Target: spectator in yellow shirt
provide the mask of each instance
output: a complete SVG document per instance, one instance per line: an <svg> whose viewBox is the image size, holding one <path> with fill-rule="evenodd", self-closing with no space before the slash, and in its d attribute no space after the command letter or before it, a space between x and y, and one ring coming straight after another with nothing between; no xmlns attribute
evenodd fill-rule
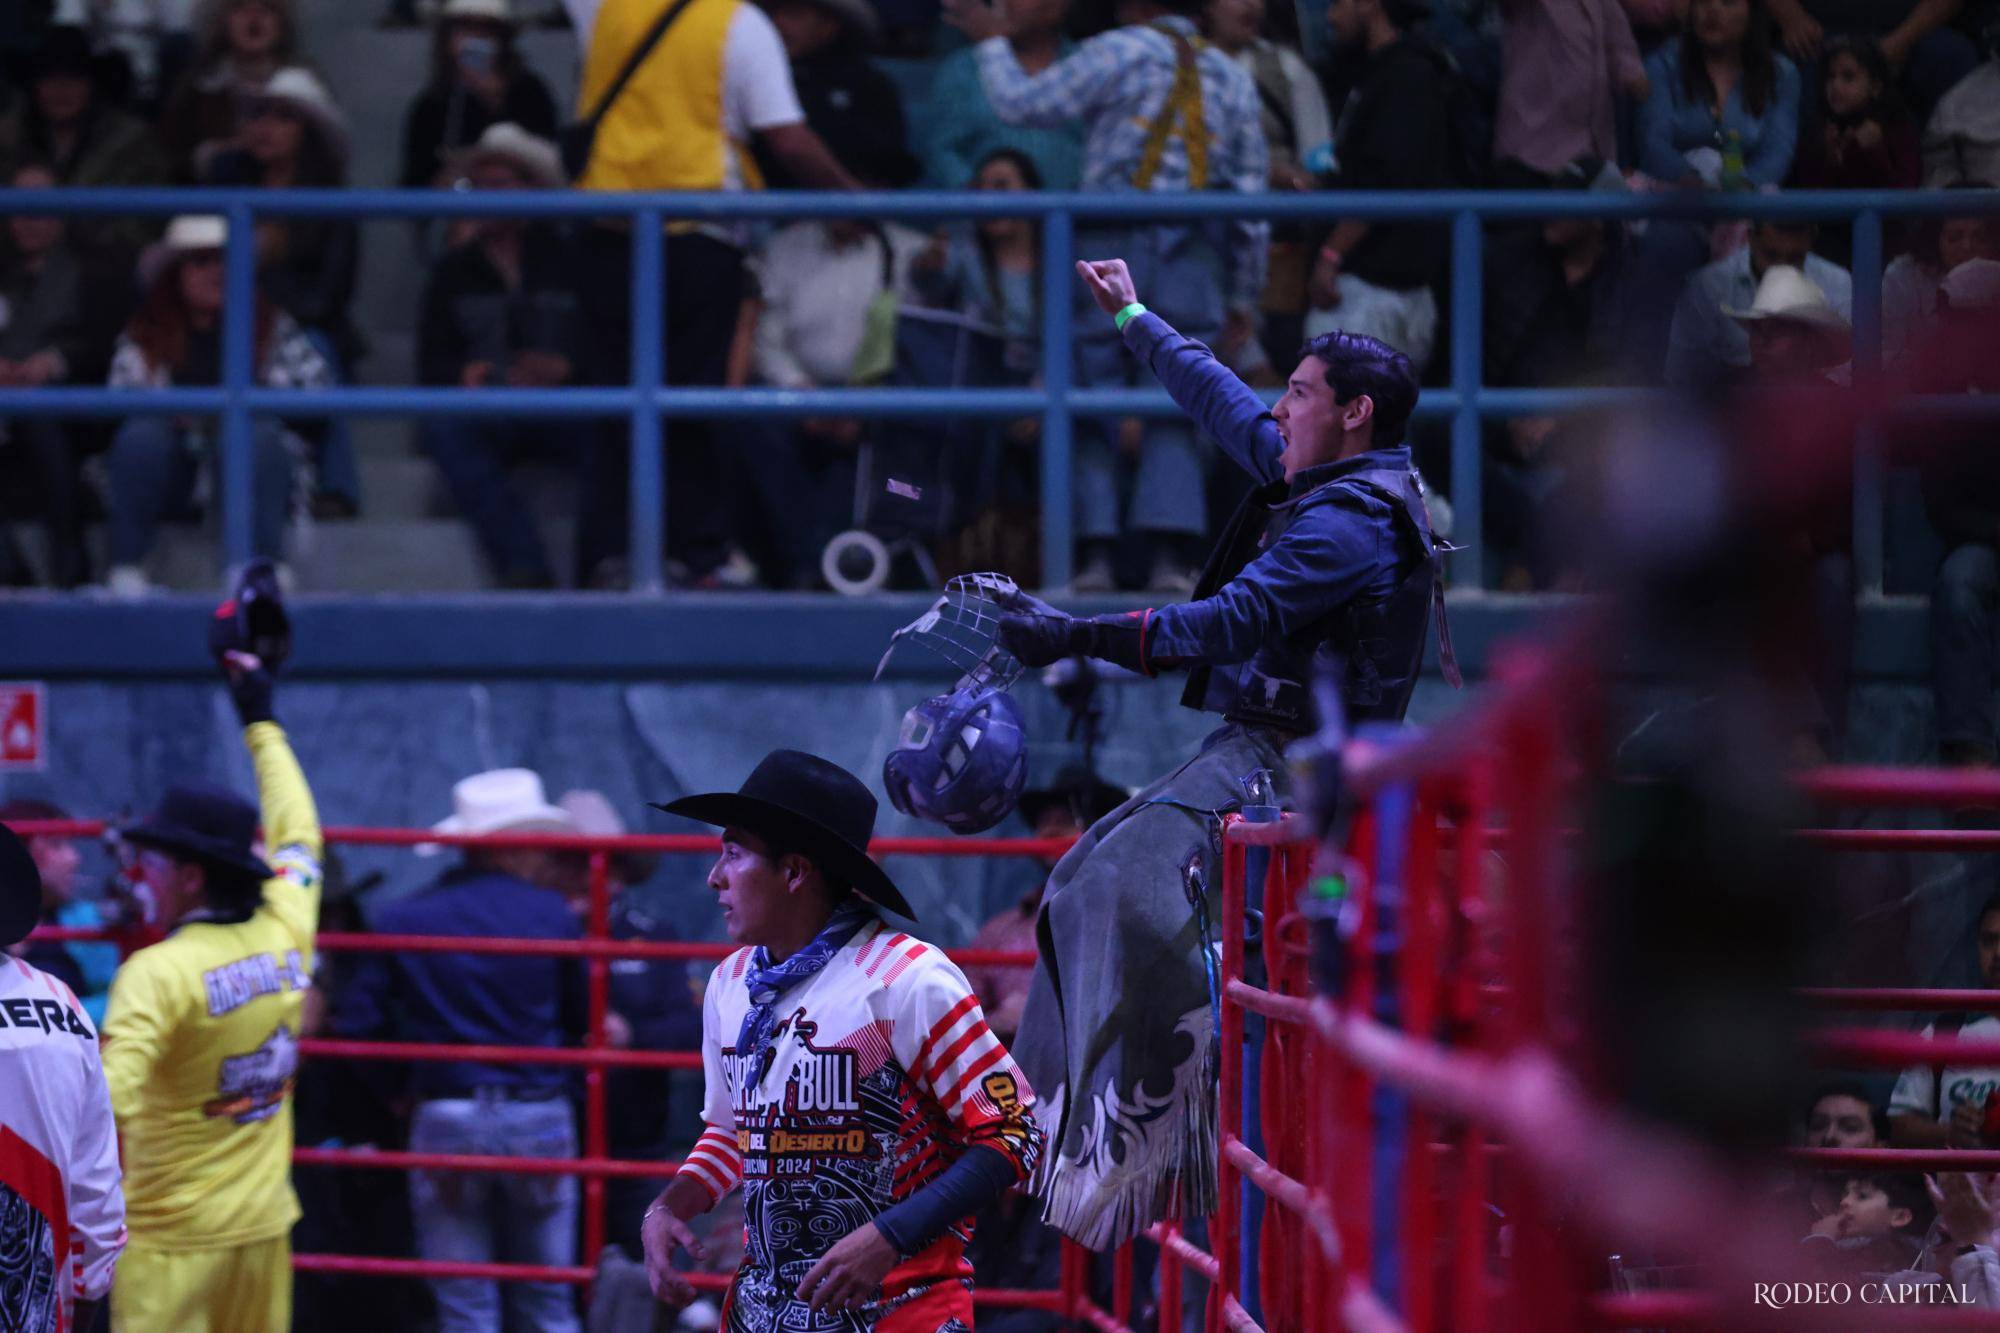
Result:
<svg viewBox="0 0 2000 1333"><path fill-rule="evenodd" d="M288 1236L300 1212L291 1182L292 1098L304 993L310 984L321 883L322 836L312 796L272 709L273 667L248 652L221 653L257 776L261 811L227 790L206 786L177 787L125 837L137 850L137 895L150 923L168 936L129 958L113 982L103 1034L105 1072L124 1150L130 1240L113 1289L113 1333L242 1333L290 1328L292 1279ZM238 616L234 601L217 612L220 623Z"/></svg>

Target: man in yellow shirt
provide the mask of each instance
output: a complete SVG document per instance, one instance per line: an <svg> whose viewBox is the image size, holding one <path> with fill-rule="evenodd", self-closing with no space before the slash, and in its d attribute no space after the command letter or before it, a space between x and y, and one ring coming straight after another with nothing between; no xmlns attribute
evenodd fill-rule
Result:
<svg viewBox="0 0 2000 1333"><path fill-rule="evenodd" d="M674 0L676 13L649 51L641 47L671 0L564 0L583 50L577 113L598 123L579 188L597 191L735 191L761 189L760 151L801 188L852 190L857 183L805 121L780 33L755 0ZM672 224L664 240L664 374L673 385L721 385L729 379L731 350L747 295L742 226ZM730 507L714 501L727 492L727 451L708 423L692 418L674 421L666 457L669 553L692 583L725 584L748 574L741 559L731 559L736 525ZM620 223L581 229L578 258L589 344L587 382L625 385L634 373L631 334L632 250L629 229ZM602 587L620 583L628 536L627 450L621 427L600 441L586 460L586 516L581 577ZM641 59L621 85L620 75L636 55Z"/></svg>
<svg viewBox="0 0 2000 1333"><path fill-rule="evenodd" d="M304 991L310 985L321 884L322 837L314 802L283 732L272 718L272 665L229 645L226 633L216 639L256 772L264 837L258 841L259 810L226 789L204 786L174 787L152 814L124 834L138 850L136 896L151 923L168 938L131 956L114 978L103 1032L105 1072L124 1150L130 1239L113 1288L113 1333L276 1333L291 1326L290 1230L301 1213L291 1183L292 1099ZM238 618L234 601L217 612L219 625Z"/></svg>

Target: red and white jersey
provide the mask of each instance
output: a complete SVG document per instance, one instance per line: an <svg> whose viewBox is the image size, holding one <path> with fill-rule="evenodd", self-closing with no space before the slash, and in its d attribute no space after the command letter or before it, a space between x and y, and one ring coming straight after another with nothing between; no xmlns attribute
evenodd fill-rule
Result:
<svg viewBox="0 0 2000 1333"><path fill-rule="evenodd" d="M1024 1180L1033 1167L1042 1139L1030 1112L1033 1095L1003 1044L992 1034L966 977L941 951L877 922L865 925L817 974L798 984L780 999L772 1060L762 1079L734 1046L750 1002L746 984L752 950L739 950L715 969L704 996L705 1132L681 1169L718 1198L740 1182L745 1186L746 1253L725 1309L725 1328L750 1333L784 1330L938 1330L972 1325L969 1217L889 1272L875 1301L857 1312L811 1311L793 1295L808 1270L835 1242L920 1189L975 1144L1004 1153Z"/></svg>
<svg viewBox="0 0 2000 1333"><path fill-rule="evenodd" d="M77 999L63 983L16 958L0 955L0 1328L35 1333L61 1333L70 1327L70 1307L76 1299L102 1299L110 1288L116 1259L125 1242L124 1208L116 1131L100 1058L98 1039Z"/></svg>

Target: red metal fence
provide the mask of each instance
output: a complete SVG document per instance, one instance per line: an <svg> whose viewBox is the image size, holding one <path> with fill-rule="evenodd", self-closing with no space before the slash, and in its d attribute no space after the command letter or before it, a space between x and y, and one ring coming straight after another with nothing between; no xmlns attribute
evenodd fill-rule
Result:
<svg viewBox="0 0 2000 1333"><path fill-rule="evenodd" d="M1715 1219L1731 1184L1700 1151L1633 1124L1585 1095L1571 1063L1576 1021L1557 941L1568 925L1569 772L1562 743L1559 682L1525 668L1504 676L1498 696L1453 732L1349 762L1348 784L1364 801L1337 855L1312 845L1298 820L1227 828L1223 892L1220 1206L1205 1251L1173 1220L1146 1233L1158 1250L1157 1328L1182 1330L1184 1280L1206 1283L1205 1329L1267 1329L1296 1333L1328 1331L1738 1327L1727 1293L1768 1274L1772 1252ZM584 1180L584 1255L595 1256L604 1236L604 1180L669 1175L677 1163L617 1161L606 1156L604 1074L613 1067L699 1068L698 1053L610 1050L604 1040L611 958L720 959L728 946L610 941L608 856L615 851L709 852L714 840L698 836L443 838L422 830L330 829L329 843L395 845L434 842L554 847L590 853L590 906L583 940L541 941L322 934L325 950L451 950L584 958L589 973L589 1036L580 1050L476 1048L308 1039L308 1059L503 1060L569 1065L585 1070L583 1155L576 1159L492 1158L328 1148L299 1149L298 1164L339 1168L571 1174ZM1109 1309L1091 1299L1091 1255L1066 1242L1056 1290L980 1290L981 1305L1039 1308L1104 1333L1133 1328L1141 1293L1129 1247L1108 1259ZM1847 807L2000 804L2000 777L1836 768L1801 780L1810 799ZM1827 1064L1893 1066L1947 1059L2000 1062L2000 1043L1842 1026L1813 1033L1813 1052ZM1632 1294L1604 1290L1609 1236L1705 1258L1706 1289ZM593 1271L301 1253L300 1271L589 1282ZM1315 993L1303 896L1315 876L1338 874L1347 900L1341 995ZM1879 989L1806 991L1812 1004L1841 1011L2000 1010L2000 991ZM1963 852L2000 846L1990 831L1813 829L1800 835L1834 850ZM2000 1170L2000 1151L1799 1150L1805 1164L1902 1170ZM882 839L876 851L920 855L1040 855L1063 844L1011 839ZM1870 1327L2000 1328L2000 1313L1940 1309L1868 1312ZM1260 1155L1243 1120L1244 1029L1248 1014L1262 1017ZM1268 849L1263 890L1263 987L1246 980L1250 850ZM1244 1183L1263 1200L1254 1296L1240 1255ZM1028 966L1031 955L959 952L961 963ZM1398 1170L1380 1180L1374 1167L1390 1134L1401 1142ZM97 833L95 823L21 827L23 832ZM1402 1099L1395 1115L1383 1114L1384 1089ZM716 1291L727 1278L701 1275L695 1284ZM1384 884L1378 870L1399 860L1401 871ZM1392 817L1392 790L1408 809Z"/></svg>
<svg viewBox="0 0 2000 1333"><path fill-rule="evenodd" d="M473 1061L574 1067L583 1070L582 1156L575 1158L495 1157L346 1148L297 1148L296 1165L359 1170L407 1170L576 1176L583 1181L582 1256L593 1261L605 1243L604 1181L611 1178L669 1178L679 1167L678 1161L623 1161L608 1156L606 1072L619 1068L700 1069L699 1051L619 1050L607 1045L610 962L615 959L719 961L734 950L728 944L611 940L609 856L621 852L704 854L715 852L718 840L708 835L630 835L613 837L549 834L440 835L427 830L337 827L324 830L328 845L415 846L422 844L526 848L587 853L589 893L583 938L572 940L508 939L321 932L316 945L326 952L447 952L583 959L588 979L588 1020L582 1048L450 1045L311 1037L300 1041L301 1058L379 1061ZM593 1267L449 1262L303 1252L293 1257L296 1271L419 1278L459 1277L586 1284L594 1278ZM1068 846L1066 839L956 838L878 838L870 847L875 854L962 857L1028 857L1058 854ZM1079 1252L1064 1255L1061 1289L981 1289L974 1298L984 1306L1036 1308L1075 1317L1081 1303L1086 1268ZM21 835L96 836L105 830L102 821L28 821L12 825ZM1032 967L1033 953L961 949L949 953L962 966ZM37 930L36 939L117 941L128 948L143 940L117 931L56 927ZM719 1292L729 1285L725 1275L692 1274L695 1287Z"/></svg>

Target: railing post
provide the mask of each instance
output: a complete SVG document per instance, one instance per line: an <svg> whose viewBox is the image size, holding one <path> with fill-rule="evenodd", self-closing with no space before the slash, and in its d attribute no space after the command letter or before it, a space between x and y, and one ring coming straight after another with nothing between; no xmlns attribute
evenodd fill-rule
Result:
<svg viewBox="0 0 2000 1333"><path fill-rule="evenodd" d="M1225 837L1223 862L1221 991L1220 998L1219 1109L1216 1214L1209 1235L1209 1251L1218 1262L1218 1280L1211 1286L1209 1311L1220 1311L1223 1296L1241 1297L1243 1290L1243 1254L1238 1241L1242 1233L1242 1179L1227 1155L1230 1143L1242 1140L1244 1117L1243 1099L1246 1010L1228 994L1229 983L1245 979L1247 882L1247 846Z"/></svg>
<svg viewBox="0 0 2000 1333"><path fill-rule="evenodd" d="M607 1071L601 1066L591 1066L585 1074L584 1156L598 1162L609 1156L607 1118ZM609 959L596 955L587 960L588 1022L585 1047L598 1052L606 1048L609 1007ZM586 937L598 941L609 939L609 854L601 848L589 852L588 875L589 904ZM606 1242L605 1179L597 1174L585 1178L582 1228L584 1265L593 1267Z"/></svg>
<svg viewBox="0 0 2000 1333"><path fill-rule="evenodd" d="M1853 487L1853 552L1856 593L1871 598L1883 593L1885 566L1885 510L1884 417L1872 410L1860 419L1856 430ZM1855 385L1868 401L1881 381L1881 287L1884 226L1880 212L1865 209L1855 217L1852 238L1853 312L1854 329L1853 368Z"/></svg>
<svg viewBox="0 0 2000 1333"><path fill-rule="evenodd" d="M1042 257L1042 381L1046 397L1041 430L1042 586L1053 590L1068 584L1072 575L1073 542L1072 465L1072 420L1068 399L1071 383L1073 219L1069 211L1058 209L1044 214Z"/></svg>
<svg viewBox="0 0 2000 1333"><path fill-rule="evenodd" d="M254 222L250 204L241 200L231 202L226 212L222 370L221 385L226 395L219 442L218 466L220 477L221 525L225 568L239 568L254 555L253 463L254 459L253 425L244 395L256 380L256 275Z"/></svg>
<svg viewBox="0 0 2000 1333"><path fill-rule="evenodd" d="M1451 384L1460 401L1453 419L1451 457L1452 542L1461 549L1451 557L1454 583L1477 591L1484 585L1483 504L1483 459L1479 389L1482 378L1483 272L1483 238L1480 215L1467 210L1454 216L1452 230L1451 309Z"/></svg>
<svg viewBox="0 0 2000 1333"><path fill-rule="evenodd" d="M664 295L665 275L660 213L654 208L642 208L633 221L632 271L631 386L633 397L629 433L629 541L630 590L656 595L663 590L662 560L665 537L665 477L661 415L655 396L665 379Z"/></svg>

